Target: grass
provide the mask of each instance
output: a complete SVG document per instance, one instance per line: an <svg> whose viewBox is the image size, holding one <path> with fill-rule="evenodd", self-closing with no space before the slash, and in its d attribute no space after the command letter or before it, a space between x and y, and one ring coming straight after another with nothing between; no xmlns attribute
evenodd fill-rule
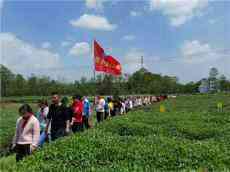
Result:
<svg viewBox="0 0 230 172"><path fill-rule="evenodd" d="M39 96L18 96L14 97L16 96L13 96L9 97L1 97L1 102L10 103L38 103L36 102L42 98L48 98L48 96L43 97Z"/></svg>
<svg viewBox="0 0 230 172"><path fill-rule="evenodd" d="M230 109L227 103L230 102L230 95L207 95L183 96L160 103L144 109L132 112L124 116L119 116L104 122L93 129L83 133L74 135L60 139L45 147L19 164L17 170L20 171L114 171L206 171L229 171L230 167L230 117L229 115ZM0 166L3 171L11 171L17 169L12 156L0 160ZM224 112L217 112L216 104L220 101L224 102ZM159 112L159 105L164 105L167 110L163 113Z"/></svg>
<svg viewBox="0 0 230 172"><path fill-rule="evenodd" d="M9 155L11 156L2 157L0 160L0 171L2 172L6 171L11 172L15 172L17 168L16 164L15 155Z"/></svg>
<svg viewBox="0 0 230 172"><path fill-rule="evenodd" d="M8 152L7 147L8 149L9 142L11 141L15 131L16 119L17 121L18 115L17 110L19 106L19 104L1 104L1 108L0 109L1 113L0 120L0 136L1 140L0 149L0 155L2 156Z"/></svg>

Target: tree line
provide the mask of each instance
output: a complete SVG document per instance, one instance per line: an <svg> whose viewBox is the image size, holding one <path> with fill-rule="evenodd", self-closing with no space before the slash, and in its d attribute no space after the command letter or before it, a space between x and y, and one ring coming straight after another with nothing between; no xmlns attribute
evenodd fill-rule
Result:
<svg viewBox="0 0 230 172"><path fill-rule="evenodd" d="M204 79L197 82L191 82L184 84L178 82L178 78L169 76L163 76L159 74L152 73L144 68L142 68L131 75L127 76L113 77L112 75L102 74L97 75L95 79L94 78L88 79L86 77L82 77L78 82L77 80L71 83L63 82L52 79L46 76L40 76L32 75L27 78L20 74L15 74L6 67L0 64L1 90L1 96L5 97L10 96L46 96L51 94L49 93L56 91L63 95L71 95L75 94L90 95L119 95L142 94L152 94L156 95L165 94L180 94L195 93L199 92L199 89ZM218 86L214 87L213 91L230 91L230 81L226 79L226 77L222 75L218 79L218 71L216 68L214 72L210 70L210 77L205 80L216 81L214 83L218 83Z"/></svg>

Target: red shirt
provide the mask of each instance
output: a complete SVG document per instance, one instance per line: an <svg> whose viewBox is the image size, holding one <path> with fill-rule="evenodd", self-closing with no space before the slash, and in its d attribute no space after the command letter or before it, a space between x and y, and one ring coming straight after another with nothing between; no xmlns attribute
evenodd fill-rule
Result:
<svg viewBox="0 0 230 172"><path fill-rule="evenodd" d="M83 119L82 120L83 116L82 113L83 115L83 105L82 101L75 101L72 106L73 112L73 118L74 118L73 122L82 123Z"/></svg>

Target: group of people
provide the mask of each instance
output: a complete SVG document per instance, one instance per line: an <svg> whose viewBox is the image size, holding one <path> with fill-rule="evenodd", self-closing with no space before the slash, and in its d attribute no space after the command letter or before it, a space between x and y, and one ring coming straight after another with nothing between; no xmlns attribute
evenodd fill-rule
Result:
<svg viewBox="0 0 230 172"><path fill-rule="evenodd" d="M83 97L79 95L74 95L70 101L68 97L59 98L61 97L56 92L52 94L51 104L49 105L47 100L40 100L38 103L38 110L35 114L29 104L22 105L19 109L20 118L18 118L16 125L16 130L11 149L16 152L16 161L20 161L22 159L26 156L29 155L39 147L41 147L45 142L49 142L65 136L71 133L81 132L92 127L92 114L94 107L96 112L96 117L97 123L101 123L102 121L114 116L126 114L127 113L134 108L148 105L154 102L163 100L167 98L167 96L137 96L119 97L115 98L111 96L105 98L101 96L97 96L91 104L90 100L86 97Z"/></svg>

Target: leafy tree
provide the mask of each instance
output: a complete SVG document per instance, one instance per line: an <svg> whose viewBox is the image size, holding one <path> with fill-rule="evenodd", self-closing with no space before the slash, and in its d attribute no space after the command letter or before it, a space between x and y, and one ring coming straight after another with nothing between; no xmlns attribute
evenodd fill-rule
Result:
<svg viewBox="0 0 230 172"><path fill-rule="evenodd" d="M2 65L0 65L0 69L1 85L1 95L3 96L12 95L13 89L12 87L14 86L13 83L15 76L9 69Z"/></svg>
<svg viewBox="0 0 230 172"><path fill-rule="evenodd" d="M87 78L85 77L81 77L80 82L81 84L85 84L87 82Z"/></svg>
<svg viewBox="0 0 230 172"><path fill-rule="evenodd" d="M15 78L14 85L15 86L14 90L14 94L17 94L22 96L26 94L27 90L27 83L23 76L21 74L17 74Z"/></svg>
<svg viewBox="0 0 230 172"><path fill-rule="evenodd" d="M219 87L221 91L229 91L229 86L230 84L226 77L223 75L221 75L219 79Z"/></svg>
<svg viewBox="0 0 230 172"><path fill-rule="evenodd" d="M212 80L216 80L219 73L217 68L213 67L212 67L209 72L209 79Z"/></svg>
<svg viewBox="0 0 230 172"><path fill-rule="evenodd" d="M27 94L32 95L39 95L38 92L37 87L38 81L37 83L37 78L33 73L30 78L29 76L28 83L28 89L29 93Z"/></svg>
<svg viewBox="0 0 230 172"><path fill-rule="evenodd" d="M104 74L100 74L96 76L96 80L93 78L87 80L87 78L83 77L79 81L75 81L71 83L67 83L60 81L52 80L48 77L44 76L37 77L39 76L32 75L27 79L20 74L16 74L16 75L4 66L0 64L1 90L1 96L22 96L31 95L46 96L51 94L49 93L56 91L63 95L72 95L76 94L89 95L115 95L138 94L151 94L158 95L162 94L185 93L197 93L201 84L201 81L197 82L190 82L186 84L178 83L178 78L169 76L163 76L159 74L155 74L150 72L146 69L142 68L134 73L128 77L123 76L117 77L110 75ZM207 79L209 86L210 84L214 89L218 88L222 91L230 91L230 82L223 74L218 78L219 71L215 68L210 68L209 78ZM211 85L215 83L214 85L215 87Z"/></svg>

